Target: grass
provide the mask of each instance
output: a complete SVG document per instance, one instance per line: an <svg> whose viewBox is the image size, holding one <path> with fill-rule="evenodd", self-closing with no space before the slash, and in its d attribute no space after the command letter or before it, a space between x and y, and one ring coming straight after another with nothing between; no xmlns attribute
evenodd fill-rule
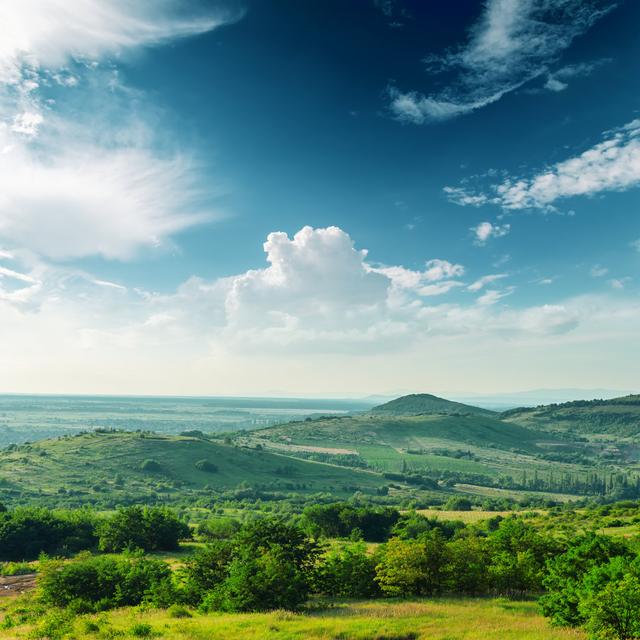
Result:
<svg viewBox="0 0 640 640"><path fill-rule="evenodd" d="M175 617L171 611L123 609L95 616L81 616L71 622L68 638L105 638L118 636L163 638L167 640L227 640L232 637L247 640L395 640L544 640L582 639L586 637L581 631L552 628L539 613L535 602L516 602L500 599L433 599L406 601L374 601L341 603L299 614L282 611L260 614L225 614L203 615L190 611L192 617ZM33 625L23 625L0 631L0 639L38 637ZM43 629L47 620L38 622Z"/></svg>
<svg viewBox="0 0 640 640"><path fill-rule="evenodd" d="M323 491L345 496L359 490L371 492L386 483L382 477L373 473L291 458L262 451L241 448L189 437L117 432L113 433L92 433L43 441L31 445L25 444L11 451L0 452L0 502L26 502L53 505L73 505L108 501L115 503L133 498L139 501L155 500L157 496L164 502L180 501L189 496L210 495L210 491L235 489L239 484L264 491L308 493ZM196 468L196 462L204 459L212 463L218 471L210 472ZM145 471L141 465L146 459L154 462L153 468Z"/></svg>
<svg viewBox="0 0 640 640"><path fill-rule="evenodd" d="M416 511L420 514L430 518L435 518L441 520L461 521L466 524L470 524L493 518L497 516L506 517L513 515L521 515L522 512L512 511L487 511L481 510L459 511L427 509ZM538 510L533 512L540 513Z"/></svg>

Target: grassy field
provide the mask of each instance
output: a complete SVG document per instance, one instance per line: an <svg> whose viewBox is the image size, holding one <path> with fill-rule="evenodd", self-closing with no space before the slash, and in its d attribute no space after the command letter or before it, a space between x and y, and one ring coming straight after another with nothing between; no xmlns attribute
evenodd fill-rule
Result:
<svg viewBox="0 0 640 640"><path fill-rule="evenodd" d="M546 640L581 639L586 637L581 631L555 629L540 615L534 602L516 602L500 599L479 599L439 600L429 600L338 603L301 614L279 611L263 614L228 614L206 615L190 612L190 617L176 619L167 612L157 610L123 609L104 614L69 618L66 638L156 637L171 640L226 640L233 638L244 640L517 640ZM0 639L44 638L43 632L55 613L35 624L26 624L0 630Z"/></svg>

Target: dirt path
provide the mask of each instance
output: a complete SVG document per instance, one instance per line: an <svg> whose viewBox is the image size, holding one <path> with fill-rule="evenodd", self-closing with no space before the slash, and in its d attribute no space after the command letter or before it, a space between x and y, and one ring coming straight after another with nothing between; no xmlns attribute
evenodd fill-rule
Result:
<svg viewBox="0 0 640 640"><path fill-rule="evenodd" d="M29 574L12 576L0 577L0 597L5 597L20 594L35 588L36 584L36 573L31 573Z"/></svg>

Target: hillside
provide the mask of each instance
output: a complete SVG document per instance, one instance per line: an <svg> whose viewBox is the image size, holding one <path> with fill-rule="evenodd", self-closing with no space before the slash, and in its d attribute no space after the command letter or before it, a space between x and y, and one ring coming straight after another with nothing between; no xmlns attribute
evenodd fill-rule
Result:
<svg viewBox="0 0 640 640"><path fill-rule="evenodd" d="M470 415L491 416L496 416L495 412L477 407L444 399L434 395L425 393L421 394L413 394L401 397L375 407L370 412L371 414L393 416L407 416L429 414Z"/></svg>
<svg viewBox="0 0 640 640"><path fill-rule="evenodd" d="M364 415L318 419L280 425L235 436L238 440L252 446L259 444L264 448L303 458L329 461L337 464L365 466L378 472L417 473L443 481L490 485L499 481L499 486L531 486L531 476L552 481L548 486L558 485L553 479L559 473L584 475L587 469L580 464L548 457L556 452L580 455L582 445L552 435L488 416L463 414L427 414L407 416Z"/></svg>
<svg viewBox="0 0 640 640"><path fill-rule="evenodd" d="M79 505L90 504L109 506L137 501L166 502L210 500L213 492L242 492L249 488L254 491L311 493L321 491L350 496L355 490L371 492L385 483L383 478L373 473L290 458L258 450L250 450L198 438L127 432L93 432L11 447L0 453L0 502Z"/></svg>
<svg viewBox="0 0 640 640"><path fill-rule="evenodd" d="M569 431L585 435L604 434L625 437L640 437L640 395L630 395L623 397L605 400L578 401L527 408L514 409L501 413L502 419L510 423L534 429L552 431Z"/></svg>

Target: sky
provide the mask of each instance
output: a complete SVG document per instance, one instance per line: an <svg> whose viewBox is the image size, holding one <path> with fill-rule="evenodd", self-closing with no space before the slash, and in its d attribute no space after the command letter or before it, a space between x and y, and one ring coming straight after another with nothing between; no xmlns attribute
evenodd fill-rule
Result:
<svg viewBox="0 0 640 640"><path fill-rule="evenodd" d="M629 0L459 0L454 3L401 0L228 0L10 0L0 5L0 392L210 395L363 395L407 392L492 393L542 388L640 388L640 37L640 4Z"/></svg>

